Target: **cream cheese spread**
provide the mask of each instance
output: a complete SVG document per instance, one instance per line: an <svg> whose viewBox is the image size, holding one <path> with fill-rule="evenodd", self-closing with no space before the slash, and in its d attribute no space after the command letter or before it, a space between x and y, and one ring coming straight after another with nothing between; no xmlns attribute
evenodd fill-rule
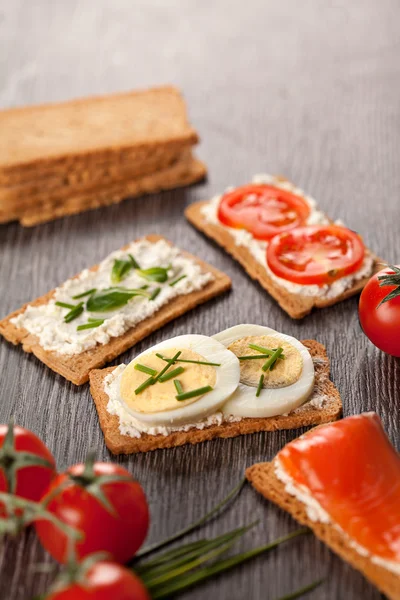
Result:
<svg viewBox="0 0 400 600"><path fill-rule="evenodd" d="M140 438L143 432L150 435L162 435L166 436L173 432L180 431L188 431L191 429L204 429L212 425L220 425L225 422L238 422L243 418L231 415L227 415L219 411L202 420L195 423L178 426L166 426L150 427L136 419L132 416L124 406L120 391L120 385L122 374L128 365L121 364L105 377L104 382L104 390L108 397L107 410L109 414L117 416L119 420L119 430L121 434L136 438ZM330 399L325 396L321 402L318 386L316 386L313 391L310 397L302 406L312 405L321 410L325 402ZM295 410L298 411L303 407L300 407Z"/></svg>
<svg viewBox="0 0 400 600"><path fill-rule="evenodd" d="M55 290L54 296L47 304L36 306L28 305L24 312L11 320L15 326L23 328L38 337L40 345L45 349L67 355L79 354L99 344L107 344L112 338L121 336L130 328L154 314L163 306L178 297L201 289L215 278L211 272L202 272L201 266L193 260L183 255L177 247L171 246L163 239L153 243L144 239L131 243L127 249L114 252L101 262L96 270L84 270L75 278L71 278ZM90 313L85 309L81 315L69 323L63 322L67 309L57 306L55 302L78 303L70 298L94 288L98 290L106 289L113 285L110 279L114 260L126 257L128 253L132 254L142 269L148 269L156 266L165 268L169 266L170 279L185 276L172 287L168 283L152 285L161 287L161 291L155 299L150 301L147 297L139 296L134 297L125 305L113 311ZM138 288L149 282L145 280L132 269L126 278L119 285L128 288ZM95 328L77 331L77 326L87 323L89 318L105 319L103 323Z"/></svg>
<svg viewBox="0 0 400 600"><path fill-rule="evenodd" d="M285 491L290 495L294 497L304 505L308 517L311 521L329 524L341 533L347 539L347 543L362 556L368 557L374 563L398 575L400 574L400 564L396 562L384 559L376 555L372 554L365 548L350 538L347 534L340 526L333 522L329 515L312 495L306 486L297 484L286 471L277 457L274 462L275 468L275 474L278 480L282 482L285 486Z"/></svg>
<svg viewBox="0 0 400 600"><path fill-rule="evenodd" d="M313 285L304 285L291 282L274 274L268 266L266 258L267 241L255 239L250 232L244 229L237 229L226 226L218 220L218 208L222 195L217 195L201 208L201 212L206 221L210 223L226 229L235 241L236 245L246 247L258 263L262 265L271 279L291 293L301 295L330 299L341 295L357 281L372 274L374 263L373 257L367 252L361 266L355 273L343 277L323 286ZM318 210L316 201L291 183L269 175L256 175L251 183L260 184L269 184L301 196L309 204L311 211L306 223L308 225L328 224L330 221L324 213Z"/></svg>

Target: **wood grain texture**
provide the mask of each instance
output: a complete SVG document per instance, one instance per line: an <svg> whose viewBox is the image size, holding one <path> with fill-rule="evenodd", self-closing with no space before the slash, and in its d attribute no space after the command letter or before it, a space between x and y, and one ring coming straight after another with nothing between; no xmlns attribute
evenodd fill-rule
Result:
<svg viewBox="0 0 400 600"><path fill-rule="evenodd" d="M230 185L244 183L256 172L282 173L316 197L325 211L361 232L371 250L390 261L396 261L400 228L400 75L398 23L398 0L360 0L325 3L314 0L197 1L193 0L114 0L71 0L67 2L0 0L0 106L6 107L167 83L181 86L189 103L190 118L202 138L199 154L209 167L209 183L198 188L168 192L25 230L15 224L0 226L0 255L1 317L8 313L134 238L155 230L228 273L233 281L233 291L164 327L135 348L139 352L169 336L192 332L209 334L244 321L268 325L300 338L316 338L326 345L332 361L332 378L342 394L345 414L376 409L394 443L400 448L399 404L400 362L377 351L363 336L357 318L357 299L351 299L294 323L224 252L193 230L181 215L187 203L206 198ZM55 454L60 468L83 459L88 449L95 447L100 458L126 465L144 485L152 512L151 541L171 533L203 512L236 483L247 465L270 459L299 432L264 433L116 459L107 452L87 385L79 390L18 349L1 342L0 422L14 415L17 422L39 433ZM183 595L189 600L208 598L272 600L321 576L327 579L309 599L379 600L380 595L370 584L310 535ZM53 574L37 574L33 564L47 561L32 533L4 544L0 558L0 599L24 600L46 590ZM241 549L253 547L297 527L291 518L247 488L232 509L205 529L209 536L258 518L262 523L238 545ZM122 358L128 361L134 354L128 351Z"/></svg>

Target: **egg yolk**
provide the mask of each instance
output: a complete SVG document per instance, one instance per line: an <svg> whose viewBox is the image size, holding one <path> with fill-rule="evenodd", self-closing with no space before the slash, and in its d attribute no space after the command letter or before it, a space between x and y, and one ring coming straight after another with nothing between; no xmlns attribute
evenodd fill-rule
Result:
<svg viewBox="0 0 400 600"><path fill-rule="evenodd" d="M159 373L168 363L156 355L160 354L167 358L171 358L180 350L179 360L187 360L208 362L207 358L190 349L168 348L168 349L151 352L130 363L121 376L120 393L123 400L132 410L142 413L154 413L171 410L190 404L199 400L202 395L182 401L176 400L177 392L174 382L174 378L180 382L183 392L186 392L207 386L215 387L217 376L216 368L212 366L196 363L176 362L167 370L166 374L180 367L184 370L175 377L164 382L157 382L136 395L135 391L152 375L134 369L136 364L143 365Z"/></svg>
<svg viewBox="0 0 400 600"><path fill-rule="evenodd" d="M263 388L279 388L289 386L297 382L301 377L303 366L303 360L301 354L296 348L286 341L276 336L268 335L270 336L250 336L238 339L227 347L238 357L242 357L258 355L262 355L262 351L250 348L249 344L270 350L274 350L279 347L283 348L284 359L278 359L272 369L265 372L261 369L269 357L263 357L259 359L252 359L240 360L240 380L242 384L253 387L257 387L260 379L260 374L264 375Z"/></svg>

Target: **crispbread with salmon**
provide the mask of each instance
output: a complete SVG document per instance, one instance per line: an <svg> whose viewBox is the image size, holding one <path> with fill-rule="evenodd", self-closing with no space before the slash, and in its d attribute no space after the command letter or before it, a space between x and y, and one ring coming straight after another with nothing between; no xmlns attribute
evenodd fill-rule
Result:
<svg viewBox="0 0 400 600"><path fill-rule="evenodd" d="M372 560L365 549L358 547L343 529L329 519L316 520L313 512L307 511L307 505L287 490L285 485L276 474L277 458L271 462L259 463L249 467L246 471L246 477L257 491L284 510L288 512L301 524L309 527L318 538L324 542L338 555L356 569L362 573L388 597L393 600L400 600L400 579L399 575ZM349 497L359 498L361 504L369 499L368 488L365 483L361 487L363 493L359 493L360 488L350 487ZM369 473L372 481L378 485L383 476L380 472L374 478L370 463L367 459L365 471ZM346 462L343 470L348 470L351 479L357 476L352 464L348 465L346 451L342 455ZM342 506L336 493L331 500L345 516L346 514L346 505ZM318 477L318 473L312 472L312 477L318 490L323 489L323 484ZM378 494L379 498L373 497L370 501L375 507L377 500L384 503L385 499ZM336 479L328 472L327 477L335 484ZM394 547L398 533L396 537L389 537ZM299 463L302 463L303 455L298 457L297 469ZM363 457L363 446L358 450ZM308 433L301 437L306 441ZM363 529L363 520L358 526ZM334 460L330 455L328 450L329 460ZM315 447L316 453L320 449ZM336 437L335 441L336 445L338 441ZM397 502L394 509L397 510ZM339 423L344 423L345 419Z"/></svg>

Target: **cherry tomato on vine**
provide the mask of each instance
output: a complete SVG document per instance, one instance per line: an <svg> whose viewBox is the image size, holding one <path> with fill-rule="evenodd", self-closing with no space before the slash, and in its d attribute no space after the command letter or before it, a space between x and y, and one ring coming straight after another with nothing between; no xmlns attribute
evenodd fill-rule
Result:
<svg viewBox="0 0 400 600"><path fill-rule="evenodd" d="M359 269L363 262L365 253L365 247L360 237L354 232L344 227L335 225L312 225L297 228L289 232L275 236L268 245L266 254L268 266L274 274L289 281L305 285L310 284L322 285L331 283L337 279L353 273Z"/></svg>
<svg viewBox="0 0 400 600"><path fill-rule="evenodd" d="M76 554L79 559L99 551L107 552L116 562L125 563L134 556L146 537L149 525L149 509L143 489L126 469L111 463L93 463L92 459L88 459L86 463L75 465L55 478L43 500L48 511L81 534L81 539L77 540L75 548ZM56 525L41 518L35 524L38 535L43 546L58 562L65 563L68 558L68 538Z"/></svg>
<svg viewBox="0 0 400 600"><path fill-rule="evenodd" d="M44 443L34 434L30 431L21 427L11 425L0 425L0 492L7 492L28 500L38 502L49 486L56 472L55 462L54 458ZM5 516L4 506L0 504L0 516Z"/></svg>
<svg viewBox="0 0 400 600"><path fill-rule="evenodd" d="M400 265L388 267L380 271L371 278L364 288L361 294L359 304L359 316L361 325L364 332L373 344L381 350L393 356L400 357Z"/></svg>
<svg viewBox="0 0 400 600"><path fill-rule="evenodd" d="M311 211L309 204L301 197L281 188L265 184L252 184L239 187L223 195L219 204L218 217L223 224L233 228L245 229L251 232L256 239L267 240L282 232L304 224Z"/></svg>
<svg viewBox="0 0 400 600"><path fill-rule="evenodd" d="M144 585L141 581L134 573L127 569L116 563L105 561L100 561L91 566L78 581L74 581L67 583L46 597L46 600L150 600L150 596Z"/></svg>

